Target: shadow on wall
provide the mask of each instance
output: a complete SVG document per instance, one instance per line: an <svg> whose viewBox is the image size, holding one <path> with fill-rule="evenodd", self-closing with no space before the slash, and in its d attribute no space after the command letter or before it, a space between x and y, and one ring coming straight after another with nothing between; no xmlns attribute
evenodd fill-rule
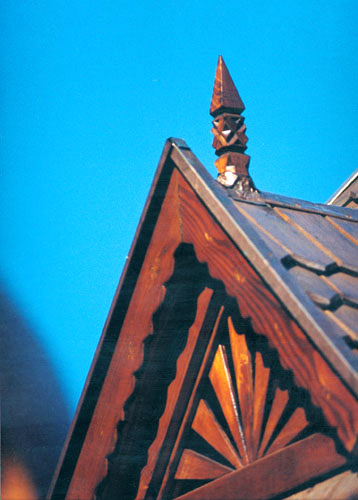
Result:
<svg viewBox="0 0 358 500"><path fill-rule="evenodd" d="M2 406L1 427L1 461L2 465L1 478L2 491L1 496L2 500L32 500L45 498L51 480L69 427L69 415L64 398L50 363L35 336L27 326L19 313L4 292L0 289L0 337L1 341L0 360L0 382Z"/></svg>

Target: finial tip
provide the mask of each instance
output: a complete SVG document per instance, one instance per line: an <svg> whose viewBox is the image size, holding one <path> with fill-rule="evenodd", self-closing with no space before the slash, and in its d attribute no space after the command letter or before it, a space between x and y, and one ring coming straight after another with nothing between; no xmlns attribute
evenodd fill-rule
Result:
<svg viewBox="0 0 358 500"><path fill-rule="evenodd" d="M242 112L245 108L224 61L223 57L219 55L217 66L215 79L212 99L210 109L210 114L215 117L218 114L223 111L232 112Z"/></svg>

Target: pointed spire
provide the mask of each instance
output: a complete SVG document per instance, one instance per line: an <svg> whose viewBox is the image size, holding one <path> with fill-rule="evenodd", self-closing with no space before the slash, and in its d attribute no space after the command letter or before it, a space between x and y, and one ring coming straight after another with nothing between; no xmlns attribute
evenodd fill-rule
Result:
<svg viewBox="0 0 358 500"><path fill-rule="evenodd" d="M219 56L216 72L213 94L210 109L210 114L214 117L223 111L240 113L244 111L245 107L235 86L228 70L222 56Z"/></svg>
<svg viewBox="0 0 358 500"><path fill-rule="evenodd" d="M246 125L244 123L244 119L241 115L245 108L222 57L223 56L219 56L216 73L212 100L210 109L210 113L214 118L212 132L214 136L213 145L216 151L216 155L219 156L215 164L219 172L218 181L226 187L232 187L236 185L235 190L243 196L245 196L256 191L254 184L248 172L250 157L244 153L247 147Z"/></svg>

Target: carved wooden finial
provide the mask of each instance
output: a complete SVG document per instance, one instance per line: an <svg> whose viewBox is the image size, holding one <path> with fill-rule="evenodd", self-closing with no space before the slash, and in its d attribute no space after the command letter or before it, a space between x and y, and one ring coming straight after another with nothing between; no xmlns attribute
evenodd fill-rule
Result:
<svg viewBox="0 0 358 500"><path fill-rule="evenodd" d="M213 145L219 157L215 164L219 172L218 181L226 187L231 187L237 184L238 191L246 192L253 192L255 189L253 182L248 172L250 157L244 153L248 139L245 134L246 130L246 125L244 125L244 119L241 115L245 107L233 82L222 56L219 56L215 79L212 101L210 108L210 113L214 118L212 132L214 135Z"/></svg>
<svg viewBox="0 0 358 500"><path fill-rule="evenodd" d="M216 72L213 94L210 109L210 114L214 117L220 113L225 111L230 112L235 112L240 113L244 111L245 107L233 82L222 56L219 56Z"/></svg>

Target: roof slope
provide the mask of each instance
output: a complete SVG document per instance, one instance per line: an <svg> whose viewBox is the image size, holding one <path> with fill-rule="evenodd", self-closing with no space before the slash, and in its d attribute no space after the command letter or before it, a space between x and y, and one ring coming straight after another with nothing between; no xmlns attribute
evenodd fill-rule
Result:
<svg viewBox="0 0 358 500"><path fill-rule="evenodd" d="M358 394L358 214L354 209L312 203L268 193L261 193L245 198L233 188L225 188L214 180L182 140L171 139L173 148L168 153L204 203L274 292L351 389Z"/></svg>

